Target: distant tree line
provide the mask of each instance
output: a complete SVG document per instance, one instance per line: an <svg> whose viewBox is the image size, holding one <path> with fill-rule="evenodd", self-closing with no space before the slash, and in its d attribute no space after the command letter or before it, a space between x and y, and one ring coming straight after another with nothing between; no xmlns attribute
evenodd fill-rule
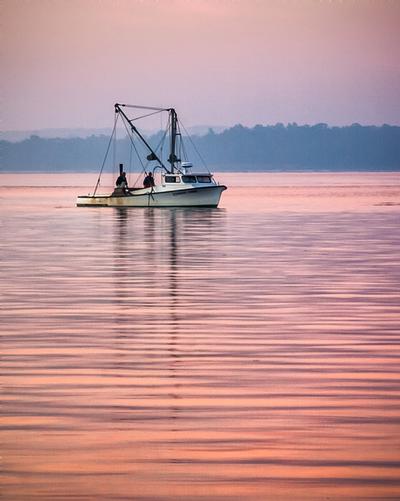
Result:
<svg viewBox="0 0 400 501"><path fill-rule="evenodd" d="M387 125L379 126L362 126L358 124L342 127L330 127L323 123L311 126L293 123L287 125L279 124L268 126L257 125L251 129L238 124L217 134L211 128L205 136L194 136L191 142L186 142L186 151L191 160L197 165L201 163L195 150L199 151L209 167L215 170L236 171L246 170L260 171L377 170L387 171L400 170L400 127ZM28 139L18 142L0 141L0 171L96 171L100 169L109 141L108 137L102 135L84 138L48 139L32 136ZM116 154L111 147L109 158L104 170L112 170L112 161L133 165L135 170L140 170L141 166L132 147L130 139L126 137L117 141ZM161 132L148 139L153 146L159 143ZM146 152L142 149L140 153L145 157ZM167 144L164 148L166 154Z"/></svg>

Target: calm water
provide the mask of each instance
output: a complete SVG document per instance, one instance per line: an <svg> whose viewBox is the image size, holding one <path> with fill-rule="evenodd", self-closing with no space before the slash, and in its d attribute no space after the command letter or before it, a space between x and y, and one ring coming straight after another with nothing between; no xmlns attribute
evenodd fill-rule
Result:
<svg viewBox="0 0 400 501"><path fill-rule="evenodd" d="M10 176L0 175L1 232L2 412L3 499L9 500L97 499L174 500L274 500L399 499L400 486L400 176L393 174L309 174L219 175L221 181L230 184L219 209L115 209L74 207L75 195L89 192L96 175L46 175Z"/></svg>

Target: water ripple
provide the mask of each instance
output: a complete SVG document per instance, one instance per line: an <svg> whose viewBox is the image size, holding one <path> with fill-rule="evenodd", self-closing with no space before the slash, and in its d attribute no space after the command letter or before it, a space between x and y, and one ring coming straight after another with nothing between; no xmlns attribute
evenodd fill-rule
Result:
<svg viewBox="0 0 400 501"><path fill-rule="evenodd" d="M296 186L259 187L250 194L240 187L227 190L222 209L125 210L77 209L70 203L77 189L11 188L2 191L3 203L1 254L2 381L3 385L2 420L3 465L2 488L5 499L226 500L240 499L398 499L400 495L400 328L400 246L398 186L365 184L361 184L306 187L298 179ZM15 192L24 194L17 203L13 198Z"/></svg>

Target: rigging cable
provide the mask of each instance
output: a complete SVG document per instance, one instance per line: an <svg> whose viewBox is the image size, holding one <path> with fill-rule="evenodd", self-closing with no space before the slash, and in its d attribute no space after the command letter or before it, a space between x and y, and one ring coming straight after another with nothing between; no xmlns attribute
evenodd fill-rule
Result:
<svg viewBox="0 0 400 501"><path fill-rule="evenodd" d="M154 150L157 154L157 152L161 145L161 151L162 153L162 148L164 144L165 140L168 130L169 129L166 129L158 144ZM146 165L145 166L145 173L146 171L150 161L147 161ZM160 157L162 160L162 155Z"/></svg>
<svg viewBox="0 0 400 501"><path fill-rule="evenodd" d="M142 167L143 172L146 174L147 167L149 163L149 161L144 165L140 156L138 152L135 144L133 140L132 134L129 130L125 119L122 116L122 121L124 125L130 140L133 147ZM156 152L165 141L166 136L168 131L168 126L154 151ZM139 175L136 179L133 186L137 186L136 185L141 175L140 173ZM164 111L165 110L160 110L156 112Z"/></svg>
<svg viewBox="0 0 400 501"><path fill-rule="evenodd" d="M123 104L119 103L118 106L131 108L140 109L155 110L160 112L163 111L169 111L169 108L152 107L148 106L136 105L127 104Z"/></svg>
<svg viewBox="0 0 400 501"><path fill-rule="evenodd" d="M181 124L178 121L178 128L180 140L179 147L180 148L179 153L179 158L182 158L182 155L185 161L188 161L188 157L185 146L183 138L180 127Z"/></svg>
<svg viewBox="0 0 400 501"><path fill-rule="evenodd" d="M145 170L145 169L142 161L135 145L133 139L125 122L125 120L123 120L123 123L128 134L128 136L135 151L142 166L143 170L144 172Z"/></svg>
<svg viewBox="0 0 400 501"><path fill-rule="evenodd" d="M132 164L132 153L133 147L132 149L132 144L130 144L129 161L129 172L128 170L129 174L128 177L130 177L130 175L133 169ZM129 186L129 181L128 184Z"/></svg>
<svg viewBox="0 0 400 501"><path fill-rule="evenodd" d="M118 119L118 114L116 114L114 121L114 125L107 148L106 152L100 171L96 185L93 194L93 196L95 196L100 182L101 177L106 161L110 148L112 140L114 136Z"/></svg>
<svg viewBox="0 0 400 501"><path fill-rule="evenodd" d="M128 134L129 138L131 142L131 147L132 145L138 158L142 167L144 173L146 174L146 169L147 163L145 167L135 145L132 137L131 133L130 133L126 123L125 124L125 120L123 120L124 125ZM133 186L135 187L141 175L141 172L138 177L136 179Z"/></svg>
<svg viewBox="0 0 400 501"><path fill-rule="evenodd" d="M179 121L183 128L185 132L193 147L209 174L211 173L207 165L202 156L198 150L190 136L181 120L179 118Z"/></svg>
<svg viewBox="0 0 400 501"><path fill-rule="evenodd" d="M156 114L159 113L161 114L164 110L160 110L147 114L132 118L130 121L134 121L151 116Z"/></svg>
<svg viewBox="0 0 400 501"><path fill-rule="evenodd" d="M162 131L164 130L163 123L163 115L161 112L160 117L160 131ZM163 160L163 144L161 145L160 154L160 159Z"/></svg>
<svg viewBox="0 0 400 501"><path fill-rule="evenodd" d="M113 144L113 153L112 168L112 172L113 178L115 178L116 162L117 141L117 134L118 128L116 128L115 131L114 139Z"/></svg>
<svg viewBox="0 0 400 501"><path fill-rule="evenodd" d="M165 141L165 139L168 131L168 127L164 132L156 148L155 147L155 152L157 152L161 145L161 152Z"/></svg>

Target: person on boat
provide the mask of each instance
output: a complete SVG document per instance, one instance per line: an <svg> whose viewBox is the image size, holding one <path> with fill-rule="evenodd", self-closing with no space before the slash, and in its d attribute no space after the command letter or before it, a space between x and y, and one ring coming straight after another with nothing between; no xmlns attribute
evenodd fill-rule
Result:
<svg viewBox="0 0 400 501"><path fill-rule="evenodd" d="M126 188L128 184L127 181L126 177L126 173L125 172L121 172L123 173L118 177L116 181L116 185L117 187Z"/></svg>
<svg viewBox="0 0 400 501"><path fill-rule="evenodd" d="M155 184L153 174L150 172L149 172L144 179L143 184L144 187L147 188L153 187Z"/></svg>

